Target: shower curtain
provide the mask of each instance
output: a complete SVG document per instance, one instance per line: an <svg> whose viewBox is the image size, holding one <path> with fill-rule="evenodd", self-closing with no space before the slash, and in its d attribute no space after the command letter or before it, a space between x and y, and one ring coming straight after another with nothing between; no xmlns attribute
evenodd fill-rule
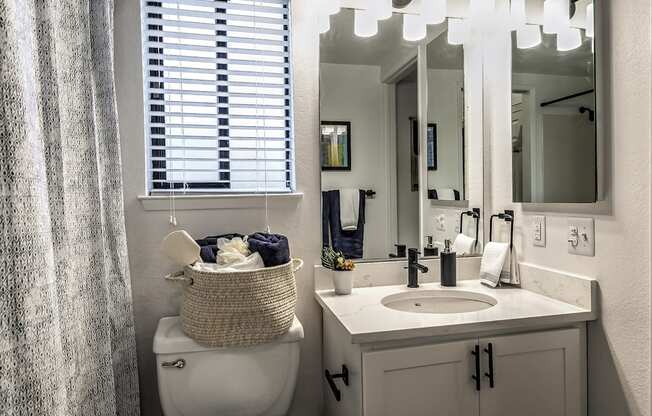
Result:
<svg viewBox="0 0 652 416"><path fill-rule="evenodd" d="M92 416L140 414L133 318L124 221L118 127L113 72L113 3L109 0L0 0L0 415Z"/></svg>

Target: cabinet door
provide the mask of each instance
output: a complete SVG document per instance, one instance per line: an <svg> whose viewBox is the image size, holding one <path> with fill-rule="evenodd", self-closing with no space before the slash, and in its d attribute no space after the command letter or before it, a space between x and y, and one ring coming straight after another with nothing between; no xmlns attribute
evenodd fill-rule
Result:
<svg viewBox="0 0 652 416"><path fill-rule="evenodd" d="M475 358L472 352L477 344L477 340L470 340L442 344L369 352L363 353L363 402L364 416L477 416L479 402L475 382L471 379L475 372Z"/></svg>
<svg viewBox="0 0 652 416"><path fill-rule="evenodd" d="M493 366L494 388L490 387L488 374L484 376L480 398L480 412L482 416L584 416L585 397L583 397L584 357L581 353L582 345L580 329L572 329L480 339L480 345L483 351L483 373L490 374L490 367L488 350L490 345L493 352Z"/></svg>

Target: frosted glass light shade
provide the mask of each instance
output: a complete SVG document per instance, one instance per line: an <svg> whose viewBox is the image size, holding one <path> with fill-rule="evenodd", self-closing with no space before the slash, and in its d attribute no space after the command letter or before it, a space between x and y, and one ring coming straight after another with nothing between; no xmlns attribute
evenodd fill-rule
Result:
<svg viewBox="0 0 652 416"><path fill-rule="evenodd" d="M547 34L554 34L562 31L569 27L569 0L545 0L544 5L544 19L543 32Z"/></svg>
<svg viewBox="0 0 652 416"><path fill-rule="evenodd" d="M422 2L421 7L421 13L422 17L426 24L439 24L444 22L446 17L447 11L447 0L428 0Z"/></svg>
<svg viewBox="0 0 652 416"><path fill-rule="evenodd" d="M467 29L466 24L463 19L452 18L448 18L448 33L447 35L448 43L452 45L461 45L465 42L467 34Z"/></svg>
<svg viewBox="0 0 652 416"><path fill-rule="evenodd" d="M586 12L586 36L592 38L594 37L594 6L592 2L591 4L587 5Z"/></svg>
<svg viewBox="0 0 652 416"><path fill-rule="evenodd" d="M375 36L378 32L378 22L375 16L368 10L364 10L356 9L354 15L354 34L359 37L370 37Z"/></svg>
<svg viewBox="0 0 652 416"><path fill-rule="evenodd" d="M423 39L426 37L427 29L426 24L424 20L421 15L407 14L403 14L403 38L407 41L418 41Z"/></svg>
<svg viewBox="0 0 652 416"><path fill-rule="evenodd" d="M517 48L521 49L525 49L534 47L542 43L542 39L539 25L532 25L526 24L521 26L517 30Z"/></svg>
<svg viewBox="0 0 652 416"><path fill-rule="evenodd" d="M339 13L341 6L341 0L321 0L324 13L331 15Z"/></svg>
<svg viewBox="0 0 652 416"><path fill-rule="evenodd" d="M320 34L327 33L330 29L330 17L331 16L326 13L319 13L317 20L318 30Z"/></svg>
<svg viewBox="0 0 652 416"><path fill-rule="evenodd" d="M495 10L495 0L471 0L470 3L471 15L485 15L491 13Z"/></svg>
<svg viewBox="0 0 652 416"><path fill-rule="evenodd" d="M579 29L575 28L567 28L557 33L557 51L569 51L577 48L581 46L582 42L581 34Z"/></svg>
<svg viewBox="0 0 652 416"><path fill-rule="evenodd" d="M390 18L392 15L392 0L372 0L368 2L368 10L375 16L377 20L384 20Z"/></svg>
<svg viewBox="0 0 652 416"><path fill-rule="evenodd" d="M512 27L512 30L517 30L522 26L526 24L526 18L527 20L526 11L526 7L525 0L511 0L510 13L510 19Z"/></svg>

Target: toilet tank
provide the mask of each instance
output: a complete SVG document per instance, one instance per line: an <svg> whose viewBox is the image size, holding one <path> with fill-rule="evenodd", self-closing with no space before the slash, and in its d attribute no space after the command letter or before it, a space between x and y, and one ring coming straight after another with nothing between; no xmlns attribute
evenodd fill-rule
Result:
<svg viewBox="0 0 652 416"><path fill-rule="evenodd" d="M229 348L203 347L182 333L180 317L167 317L160 320L154 339L159 391L164 416L284 416L289 408L295 388L299 363L299 342L303 337L303 329L296 316L289 332L273 342L251 347Z"/></svg>

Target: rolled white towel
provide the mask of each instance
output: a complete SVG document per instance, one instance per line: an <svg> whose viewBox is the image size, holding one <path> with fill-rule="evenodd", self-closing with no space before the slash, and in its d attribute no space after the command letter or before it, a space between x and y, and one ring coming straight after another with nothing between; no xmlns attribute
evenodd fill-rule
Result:
<svg viewBox="0 0 652 416"><path fill-rule="evenodd" d="M200 260L200 247L190 235L185 230L179 230L168 234L163 240L161 244L161 249L163 253L177 264L181 266L186 266L194 263Z"/></svg>
<svg viewBox="0 0 652 416"><path fill-rule="evenodd" d="M359 214L360 196L360 191L357 189L348 188L339 190L340 196L340 221L342 230L347 231L353 231L357 230Z"/></svg>
<svg viewBox="0 0 652 416"><path fill-rule="evenodd" d="M437 191L438 199L441 200L445 200L449 201L452 200L456 200L455 196L455 192L454 189L448 188L440 188L435 191Z"/></svg>
<svg viewBox="0 0 652 416"><path fill-rule="evenodd" d="M452 251L457 253L459 255L472 254L474 250L475 242L476 240L472 238L460 233L456 237L454 242L452 246Z"/></svg>
<svg viewBox="0 0 652 416"><path fill-rule="evenodd" d="M509 249L509 243L490 242L486 244L481 262L480 273L480 278L482 283L493 287L495 287L500 283L501 274L506 262Z"/></svg>

